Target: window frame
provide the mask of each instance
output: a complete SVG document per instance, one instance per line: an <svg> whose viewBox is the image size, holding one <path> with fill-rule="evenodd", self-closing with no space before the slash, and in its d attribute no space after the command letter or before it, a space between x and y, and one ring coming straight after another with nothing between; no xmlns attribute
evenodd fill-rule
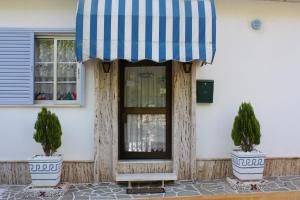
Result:
<svg viewBox="0 0 300 200"><path fill-rule="evenodd" d="M76 39L74 35L66 34L45 34L45 33L40 35L36 34L34 38L34 44L36 44L37 39L52 39L54 43L53 52L54 50L53 59L53 100L36 100L35 97L35 87L36 83L35 78L35 72L33 74L33 85L34 95L33 100L34 98L34 104L55 105L79 105L80 103L81 93L80 89L81 81L80 74L82 65L75 60L76 66L77 66L76 71L76 90L77 96L76 100L58 100L57 97L57 65L58 67L57 55L58 51L57 46L57 41L62 40L72 40L76 42ZM38 62L36 61L36 57L34 56L34 68L33 70L35 71L35 67ZM34 45L34 55L35 55L36 51L36 45Z"/></svg>
<svg viewBox="0 0 300 200"><path fill-rule="evenodd" d="M158 63L151 61L142 61L134 63L123 60L120 60L119 69L119 102L119 131L118 141L119 139L118 148L118 154L119 160L134 159L172 159L172 62L170 61L162 63ZM166 66L166 106L164 107L145 108L139 107L125 107L125 83L124 85L125 77L125 67L139 67L152 66ZM166 152L125 152L124 127L124 115L126 116L128 114L165 114L166 118Z"/></svg>

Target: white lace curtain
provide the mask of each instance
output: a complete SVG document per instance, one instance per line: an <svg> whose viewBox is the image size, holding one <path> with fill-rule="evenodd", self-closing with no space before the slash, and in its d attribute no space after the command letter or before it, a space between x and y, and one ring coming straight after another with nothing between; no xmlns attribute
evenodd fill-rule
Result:
<svg viewBox="0 0 300 200"><path fill-rule="evenodd" d="M125 106L128 107L147 108L152 107L157 107L161 108L166 106L166 74L165 67L152 67L148 66L146 67L127 67L125 71ZM125 150L131 152L164 152L166 149L165 141L166 125L166 118L165 114L156 114L154 115L150 114L129 114L127 117L127 122L125 125Z"/></svg>

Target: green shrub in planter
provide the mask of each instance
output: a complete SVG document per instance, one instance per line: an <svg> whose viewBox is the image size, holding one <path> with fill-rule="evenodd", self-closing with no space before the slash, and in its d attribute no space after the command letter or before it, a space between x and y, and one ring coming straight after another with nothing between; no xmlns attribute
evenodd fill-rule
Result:
<svg viewBox="0 0 300 200"><path fill-rule="evenodd" d="M38 117L34 127L36 131L34 134L34 138L36 142L41 143L43 149L46 156L52 156L57 150L61 145L61 138L62 134L61 127L59 120L55 114L50 112L46 108L42 108L41 112L38 115Z"/></svg>
<svg viewBox="0 0 300 200"><path fill-rule="evenodd" d="M253 109L250 103L242 103L239 109L238 114L235 118L233 127L231 135L233 140L234 144L241 147L242 151L246 152L250 152L254 149L254 145L259 145L261 136L260 129L260 125L258 121L255 116Z"/></svg>

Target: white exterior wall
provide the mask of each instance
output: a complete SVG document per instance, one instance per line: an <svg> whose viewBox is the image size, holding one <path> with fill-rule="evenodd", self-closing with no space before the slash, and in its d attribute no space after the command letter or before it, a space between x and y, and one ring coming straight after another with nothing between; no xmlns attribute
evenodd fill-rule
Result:
<svg viewBox="0 0 300 200"><path fill-rule="evenodd" d="M86 90L85 107L56 107L58 108L50 107L49 109L55 112L59 119L61 124L63 133L62 140L62 145L57 152L63 154L65 160L93 160L94 120L94 92L93 71L92 67L86 67ZM8 106L0 106L0 161L7 160L9 161L14 160L25 160L35 154L43 154L41 145L36 143L33 138L34 126L40 108L31 106L18 107Z"/></svg>
<svg viewBox="0 0 300 200"><path fill-rule="evenodd" d="M214 104L198 104L196 108L197 130L197 159L228 157L233 146L230 135L234 118L237 113L238 107L242 101L249 101L253 104L257 117L261 124L262 142L259 148L265 152L271 157L291 157L300 155L300 147L298 143L300 131L300 108L298 104L300 100L300 95L297 91L300 81L298 77L300 73L300 3L291 3L244 0L216 0L217 14L217 52L214 64L197 69L197 79L211 79L215 80ZM0 27L47 28L75 28L75 20L76 0L0 0ZM50 108L60 119L63 131L62 146L58 152L64 154L65 160L93 160L94 122L94 91L93 72L91 68L87 68L86 77L86 93L85 106L81 108ZM0 109L0 160L24 160L33 155L42 152L41 146L35 143L32 137L34 130L33 126L40 108L28 107L2 107ZM258 31L251 30L250 23L254 19L262 20L262 29Z"/></svg>
<svg viewBox="0 0 300 200"><path fill-rule="evenodd" d="M77 0L0 0L0 27L10 27L17 28L15 27L36 28L75 28L75 20L77 4Z"/></svg>
<svg viewBox="0 0 300 200"><path fill-rule="evenodd" d="M242 101L250 101L260 122L262 135L261 144L258 148L266 153L270 157L300 157L300 151L300 105L300 95L299 91L300 81L300 3L268 2L262 2L250 0L216 0L217 14L217 52L214 64L197 69L197 79L211 79L215 80L214 104L198 104L196 108L197 122L197 159L229 157L233 144L231 137L232 125L239 106ZM250 21L259 18L262 22L262 29L258 31L251 30Z"/></svg>
<svg viewBox="0 0 300 200"><path fill-rule="evenodd" d="M25 28L75 28L76 0L6 0L8 1L0 0L0 27ZM65 160L93 160L94 118L94 77L92 67L86 67L86 75L85 106L80 108L68 107L50 108L50 110L55 112L58 116L60 120L63 132L62 141L62 145L58 152L63 154ZM35 143L33 137L35 121L40 108L31 106L18 107L8 106L10 107L0 106L0 160L25 160L35 154L42 154L43 152L40 144Z"/></svg>

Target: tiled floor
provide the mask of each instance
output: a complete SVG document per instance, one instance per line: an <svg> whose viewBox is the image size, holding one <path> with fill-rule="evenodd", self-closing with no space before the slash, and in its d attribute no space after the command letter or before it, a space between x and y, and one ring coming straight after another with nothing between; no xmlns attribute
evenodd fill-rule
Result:
<svg viewBox="0 0 300 200"><path fill-rule="evenodd" d="M189 196L210 195L231 194L257 192L300 191L300 176L292 176L288 177L275 177L265 178L269 182L259 191L234 191L225 180L204 181L192 182L187 182L167 183L165 189L167 193L159 194L148 194L130 195L126 194L127 185L119 185L112 183L87 184L71 185L69 191L60 199L69 200L94 200L103 199L107 200L114 199L135 199L159 197L178 197ZM23 190L26 186L6 185L0 185L0 199L14 199L19 200L24 199L24 195ZM145 187L160 186L160 183L151 183L153 184L133 185L135 187ZM50 200L49 198L44 200ZM39 199L43 198L36 198Z"/></svg>

